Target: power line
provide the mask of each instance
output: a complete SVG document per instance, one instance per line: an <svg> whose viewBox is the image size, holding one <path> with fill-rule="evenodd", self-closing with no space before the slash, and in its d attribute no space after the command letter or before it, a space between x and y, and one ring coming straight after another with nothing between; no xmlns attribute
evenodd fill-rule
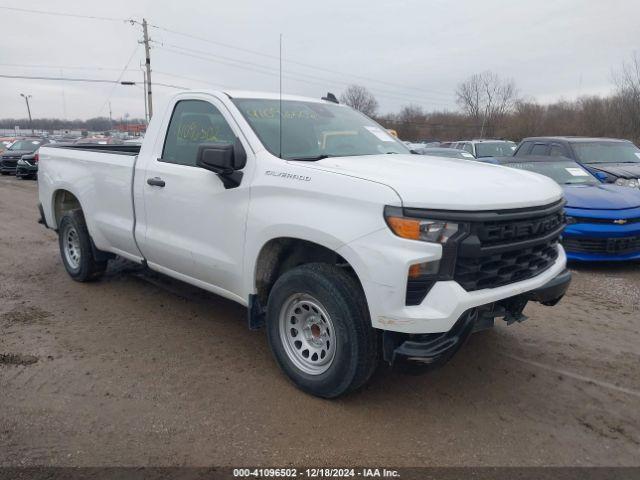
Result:
<svg viewBox="0 0 640 480"><path fill-rule="evenodd" d="M121 80L99 79L89 78L66 77L42 76L12 75L4 74L0 74L0 78L17 79L42 80L47 81L81 82L88 83L95 83L112 84L130 86L140 86L137 82L133 81ZM154 82L154 85L170 88L181 89L191 89L188 87L163 83Z"/></svg>
<svg viewBox="0 0 640 480"><path fill-rule="evenodd" d="M98 79L83 78L63 77L39 76L13 75L4 74L0 74L0 78L19 79L43 80L54 81L82 82L91 83L122 83L118 80ZM121 82L127 85L131 84L135 84L135 82Z"/></svg>
<svg viewBox="0 0 640 480"><path fill-rule="evenodd" d="M266 65L244 60L240 60L224 56L211 54L205 51L192 49L168 43L161 43L160 48L178 49L182 51L193 53L199 55L222 60L226 62L230 62L234 64L249 65L275 73L280 71L277 68ZM399 97L405 97L411 100L427 101L431 103L441 103L442 99L435 98L411 93L405 94L401 92L396 92L373 87L376 91ZM305 73L289 70L290 74L311 79L316 81L331 82L342 85L350 85L347 82L319 77Z"/></svg>
<svg viewBox="0 0 640 480"><path fill-rule="evenodd" d="M445 96L449 96L449 94L442 91L430 90L379 80L356 74L326 68L290 59L283 58L283 62L294 64L308 68L360 79L373 83L383 84L392 87ZM279 56L230 44L209 39L195 35L170 29L157 25L149 24L150 27L172 34L181 36L206 43L240 51L277 60L279 60Z"/></svg>
<svg viewBox="0 0 640 480"><path fill-rule="evenodd" d="M103 110L109 102L117 86L121 81L124 75L130 64L137 52L139 45L136 45L126 64L125 65L120 74L117 81L114 84L107 98L103 104L98 112L97 116L99 117Z"/></svg>
<svg viewBox="0 0 640 480"><path fill-rule="evenodd" d="M182 49L183 51L175 50L166 46L161 46L161 50L171 53L229 66L271 76L279 76L279 73L274 69L264 65L248 62L230 59L226 57L215 56L210 54L198 53L199 54L187 53L192 49ZM338 80L324 79L298 72L294 72L294 74L284 74L282 78L286 78L305 83L311 83L323 86L330 84L336 85L341 88L349 84ZM377 88L370 89L379 96L389 98L411 102L424 102L445 107L450 107L451 105L417 96L410 96L392 92L380 90Z"/></svg>
<svg viewBox="0 0 640 480"><path fill-rule="evenodd" d="M52 69L57 70L61 69L68 70L84 70L107 71L121 71L121 67L111 67L89 66L68 66L60 65L38 64L24 64L4 63L0 63L1 67L33 68ZM134 69L130 69L131 72L138 71Z"/></svg>
<svg viewBox="0 0 640 480"><path fill-rule="evenodd" d="M0 10L1 9L20 12L25 13L30 13L54 16L67 17L82 19L87 19L107 21L121 22L125 22L130 21L127 19L101 16L87 15L57 12L40 10L21 8L16 7L0 6Z"/></svg>
<svg viewBox="0 0 640 480"><path fill-rule="evenodd" d="M364 76L322 67L290 59L282 58L283 62L292 64L315 70L322 71L347 77L357 78L369 82L388 86L397 89L411 90L441 97L449 97L447 93L388 82ZM279 60L279 56L226 43L215 41L202 37L153 24L149 24L150 27L172 34L250 54ZM4 6L0 6L1 9L19 12L65 17L116 22L128 22L132 24L143 24L137 20L122 18L91 15L86 15L40 10ZM400 92L388 92L379 96L399 99L413 97L408 100L414 102L418 94L404 94ZM428 98L421 95L420 100L428 100L428 103L444 106L451 106L451 104L445 104L441 103L444 98L437 101L432 98ZM317 78L300 72L294 72L299 76ZM331 81L335 84L348 85L349 82ZM287 78L299 81L303 81L288 74ZM253 64L259 68L265 69L269 67ZM226 60L238 63L244 63L234 59ZM330 80L325 80L322 85L326 84ZM173 47L183 49L183 47L175 46ZM243 62L250 65L251 62ZM258 73L269 74L265 72ZM379 88L375 89L380 92Z"/></svg>

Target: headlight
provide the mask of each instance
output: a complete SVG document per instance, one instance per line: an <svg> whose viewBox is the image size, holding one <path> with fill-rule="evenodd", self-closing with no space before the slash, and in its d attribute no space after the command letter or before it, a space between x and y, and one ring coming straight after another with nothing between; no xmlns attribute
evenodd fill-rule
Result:
<svg viewBox="0 0 640 480"><path fill-rule="evenodd" d="M634 188L638 188L640 185L640 181L637 179L631 179L617 178L615 182L616 185L626 187Z"/></svg>
<svg viewBox="0 0 640 480"><path fill-rule="evenodd" d="M444 244L458 231L459 225L456 223L442 220L405 217L402 212L402 209L397 207L385 207L385 220L392 231L398 236L403 238L428 242Z"/></svg>

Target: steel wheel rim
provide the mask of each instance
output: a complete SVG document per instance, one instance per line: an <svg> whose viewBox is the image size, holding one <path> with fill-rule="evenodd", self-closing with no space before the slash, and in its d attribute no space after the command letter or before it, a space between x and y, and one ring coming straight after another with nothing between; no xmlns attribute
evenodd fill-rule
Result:
<svg viewBox="0 0 640 480"><path fill-rule="evenodd" d="M73 270L80 268L81 254L79 235L73 226L68 225L63 232L63 249L66 261Z"/></svg>
<svg viewBox="0 0 640 480"><path fill-rule="evenodd" d="M299 369L305 373L312 375L319 375L327 371L332 364L336 351L335 330L331 318L320 302L308 294L295 294L288 298L281 309L279 317L279 331L281 342L289 360Z"/></svg>

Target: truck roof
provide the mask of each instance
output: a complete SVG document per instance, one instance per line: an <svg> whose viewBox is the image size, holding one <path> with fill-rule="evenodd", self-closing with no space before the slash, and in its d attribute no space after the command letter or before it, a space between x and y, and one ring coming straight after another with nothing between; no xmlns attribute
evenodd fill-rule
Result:
<svg viewBox="0 0 640 480"><path fill-rule="evenodd" d="M333 103L321 99L320 96L317 98L302 96L283 94L280 98L280 93L276 92L246 91L238 90L225 90L220 92L232 98L254 98L274 100L280 100L278 99L293 101L302 101L320 103ZM209 92L213 94L217 92Z"/></svg>

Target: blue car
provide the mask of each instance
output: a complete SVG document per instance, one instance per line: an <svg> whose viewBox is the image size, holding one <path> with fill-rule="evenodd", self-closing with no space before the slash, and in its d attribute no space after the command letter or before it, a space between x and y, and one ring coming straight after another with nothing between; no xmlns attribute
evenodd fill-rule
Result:
<svg viewBox="0 0 640 480"><path fill-rule="evenodd" d="M562 241L569 260L584 261L613 261L640 260L640 191L605 183L574 161L563 157L533 156L520 156L518 157L493 157L479 160L486 162L526 170L548 176L563 186L567 203L565 208L567 222Z"/></svg>

